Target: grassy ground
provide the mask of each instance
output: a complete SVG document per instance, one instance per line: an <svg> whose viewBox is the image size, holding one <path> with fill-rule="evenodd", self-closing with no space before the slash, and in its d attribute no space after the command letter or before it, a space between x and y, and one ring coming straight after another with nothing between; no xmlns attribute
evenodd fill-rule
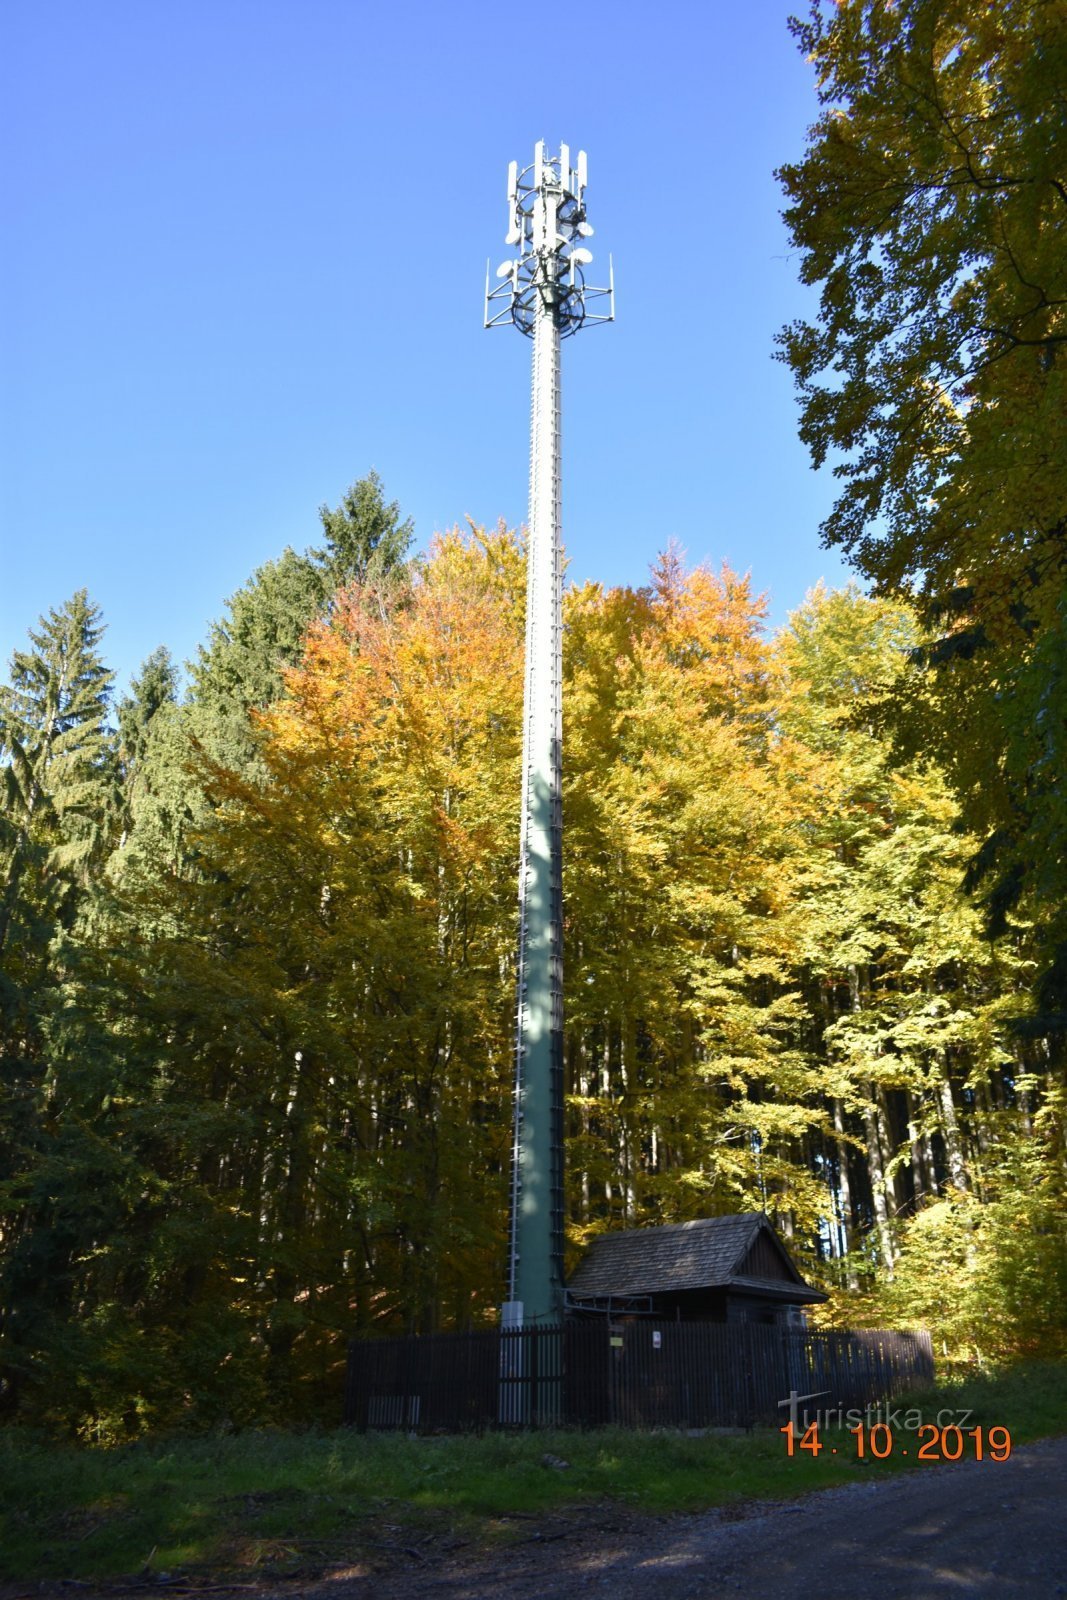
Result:
<svg viewBox="0 0 1067 1600"><path fill-rule="evenodd" d="M422 1542L508 1538L535 1521L615 1503L650 1512L693 1510L755 1498L791 1496L814 1488L916 1467L913 1444L898 1421L892 1458L859 1462L851 1435L827 1432L819 1457L798 1450L790 1460L783 1435L769 1431L691 1437L674 1433L637 1434L620 1430L420 1439L350 1433L247 1433L221 1438L178 1438L111 1450L56 1446L14 1429L0 1435L0 1575L13 1579L94 1578L203 1569L306 1570ZM898 1402L898 1412L917 1407L929 1421L942 1409L974 1411L966 1426L1007 1426L1015 1444L1067 1428L1067 1366L1020 1368L999 1377L973 1380ZM546 1455L569 1463L566 1469L545 1463Z"/></svg>

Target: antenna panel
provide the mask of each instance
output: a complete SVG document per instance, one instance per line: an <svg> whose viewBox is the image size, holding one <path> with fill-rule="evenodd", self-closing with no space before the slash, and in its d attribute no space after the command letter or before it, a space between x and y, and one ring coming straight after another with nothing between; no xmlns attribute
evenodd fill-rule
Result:
<svg viewBox="0 0 1067 1600"><path fill-rule="evenodd" d="M587 180L587 156L585 151L580 150L578 154L577 175L577 183L579 194L583 191L586 186Z"/></svg>
<svg viewBox="0 0 1067 1600"><path fill-rule="evenodd" d="M560 242L557 232L556 216L558 204L558 196L554 191L545 194L545 211L544 248L555 250Z"/></svg>

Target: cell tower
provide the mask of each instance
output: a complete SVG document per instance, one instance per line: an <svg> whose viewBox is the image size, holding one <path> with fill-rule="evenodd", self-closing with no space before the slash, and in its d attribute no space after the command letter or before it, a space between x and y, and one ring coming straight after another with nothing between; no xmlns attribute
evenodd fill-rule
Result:
<svg viewBox="0 0 1067 1600"><path fill-rule="evenodd" d="M520 253L499 266L493 289L486 271L485 327L511 322L533 340L528 569L523 742L514 1106L508 1284L502 1324L513 1328L559 1321L563 1312L562 802L561 797L562 691L560 402L560 342L586 324L614 320L614 282L609 258L609 287L596 289L584 281L592 257L584 242L593 234L585 212L586 154L580 151L573 169L568 145L548 157L543 140L536 145L533 164L520 172L516 161L508 169L509 243Z"/></svg>

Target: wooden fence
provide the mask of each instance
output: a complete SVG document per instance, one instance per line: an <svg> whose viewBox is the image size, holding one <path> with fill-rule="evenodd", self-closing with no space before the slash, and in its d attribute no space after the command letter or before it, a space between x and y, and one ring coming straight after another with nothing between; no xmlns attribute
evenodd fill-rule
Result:
<svg viewBox="0 0 1067 1600"><path fill-rule="evenodd" d="M932 1347L928 1333L811 1331L759 1325L640 1320L613 1326L592 1320L518 1331L496 1330L351 1342L349 1352L344 1421L361 1429L398 1429L417 1432L452 1432L502 1426L745 1427L780 1424L788 1418L791 1395L799 1412L864 1409L933 1380Z"/></svg>

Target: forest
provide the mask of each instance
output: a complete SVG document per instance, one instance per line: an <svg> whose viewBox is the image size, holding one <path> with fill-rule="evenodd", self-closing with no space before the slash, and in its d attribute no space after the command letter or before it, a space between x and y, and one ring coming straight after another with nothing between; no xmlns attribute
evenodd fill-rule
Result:
<svg viewBox="0 0 1067 1600"><path fill-rule="evenodd" d="M1044 5L844 5L796 26L825 107L802 159L779 174L804 279L821 290L819 318L783 329L779 353L797 378L802 438L841 484L824 536L851 556L859 581L836 592L819 586L774 634L753 578L701 563L664 538L643 587L569 586L565 598L566 1209L570 1260L597 1231L765 1208L812 1281L832 1291L824 1316L834 1326L927 1326L945 1363L987 1363L1067 1354L1067 801L1062 783L1067 729L1067 459L1063 454L1067 131L1047 83L1067 62L1067 30ZM415 552L412 526L372 473L320 512L319 544L268 560L229 601L183 677L163 647L116 698L99 608L80 590L33 625L0 693L0 1415L94 1441L114 1442L162 1427L337 1419L346 1340L354 1334L492 1325L503 1294L510 1117L525 571L523 530L468 525Z"/></svg>

